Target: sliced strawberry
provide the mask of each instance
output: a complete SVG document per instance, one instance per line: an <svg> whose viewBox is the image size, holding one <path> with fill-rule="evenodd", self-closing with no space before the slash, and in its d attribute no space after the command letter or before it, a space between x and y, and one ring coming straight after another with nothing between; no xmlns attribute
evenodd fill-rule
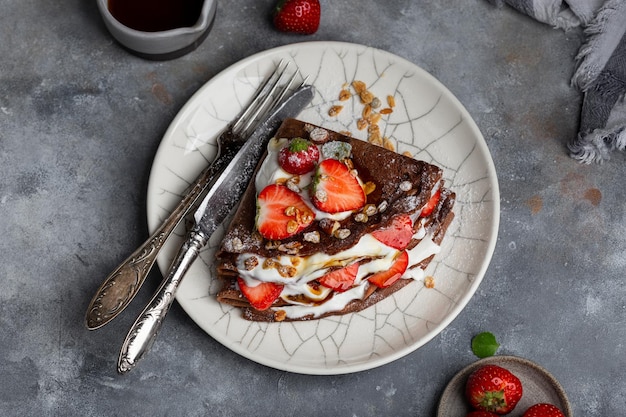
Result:
<svg viewBox="0 0 626 417"><path fill-rule="evenodd" d="M259 232L263 237L273 240L280 240L295 235L312 223L314 219L314 215L312 211L303 200L299 194L282 185L272 184L263 189L259 194L257 201L256 225Z"/></svg>
<svg viewBox="0 0 626 417"><path fill-rule="evenodd" d="M383 271L372 275L368 278L369 282L379 287L384 288L388 287L401 278L408 266L409 258L407 251L402 251L395 260L391 267L388 271Z"/></svg>
<svg viewBox="0 0 626 417"><path fill-rule="evenodd" d="M279 151L278 160L280 166L287 172L291 174L298 175L304 174L313 171L319 159L320 153L318 147L311 142L302 138L298 137L291 139L288 145Z"/></svg>
<svg viewBox="0 0 626 417"><path fill-rule="evenodd" d="M339 292L343 292L351 288L355 280L359 266L357 262L340 269L335 270L324 275L318 281L324 286Z"/></svg>
<svg viewBox="0 0 626 417"><path fill-rule="evenodd" d="M312 183L311 196L314 205L320 210L329 213L335 213L360 209L365 205L366 197L363 188L358 181L352 174L346 165L335 159L326 159L319 163Z"/></svg>
<svg viewBox="0 0 626 417"><path fill-rule="evenodd" d="M285 32L291 32L303 34L312 34L316 32L319 26L321 14L321 9L319 0L279 0L274 13L273 22L277 30Z"/></svg>
<svg viewBox="0 0 626 417"><path fill-rule="evenodd" d="M242 278L238 277L237 280L239 286L242 293L248 300L251 306L258 310L265 310L270 307L273 303L280 295L284 286L282 285L270 282L259 282L259 284L255 286L247 286L245 282Z"/></svg>
<svg viewBox="0 0 626 417"><path fill-rule="evenodd" d="M422 209L420 216L421 217L425 217L429 216L433 212L439 201L441 196L441 192L439 188L431 197L427 203Z"/></svg>
<svg viewBox="0 0 626 417"><path fill-rule="evenodd" d="M404 250L410 242L414 234L413 227L413 223L410 217L404 213L393 218L391 223L388 227L374 231L372 234L376 239L386 245L399 250Z"/></svg>

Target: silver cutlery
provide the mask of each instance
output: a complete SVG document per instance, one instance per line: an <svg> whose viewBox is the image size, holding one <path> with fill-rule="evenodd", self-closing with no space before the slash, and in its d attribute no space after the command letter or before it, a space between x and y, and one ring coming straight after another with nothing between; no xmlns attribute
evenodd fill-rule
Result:
<svg viewBox="0 0 626 417"><path fill-rule="evenodd" d="M194 214L195 223L172 264L167 275L147 307L142 312L132 326L123 343L118 361L118 373L125 373L134 368L137 363L150 348L174 299L176 291L183 277L211 236L238 203L253 176L257 164L266 149L267 144L273 133L285 118L294 117L312 100L314 93L313 87L304 85L283 101L253 133L230 160L225 159L220 174L211 181L206 195Z"/></svg>
<svg viewBox="0 0 626 417"><path fill-rule="evenodd" d="M230 123L217 140L219 146L218 155L215 161L205 169L201 173L190 187L188 192L157 230L106 278L96 292L88 307L86 315L86 325L89 330L95 330L107 324L121 313L129 304L141 288L161 249L172 232L197 203L211 183L248 137L270 111L274 109L287 92L295 73L287 84L280 85L279 81L286 76L289 63L283 64L282 60L273 72L257 91L251 102L234 121Z"/></svg>

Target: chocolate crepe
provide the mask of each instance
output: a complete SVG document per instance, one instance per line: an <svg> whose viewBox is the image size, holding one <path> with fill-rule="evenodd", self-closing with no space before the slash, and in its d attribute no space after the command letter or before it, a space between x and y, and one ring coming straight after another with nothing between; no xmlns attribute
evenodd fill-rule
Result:
<svg viewBox="0 0 626 417"><path fill-rule="evenodd" d="M242 308L243 318L254 321L305 320L360 311L382 300L412 282L412 279L400 279L387 288L380 288L370 285L364 299L351 301L344 309L314 317L291 319L280 313L280 307L287 305L280 297L268 310L260 311L251 307L236 285L237 272L236 265L237 255L243 253L252 253L268 258L285 255L285 248L297 248L296 256L307 256L321 252L332 255L352 247L367 233L386 227L395 216L403 213L414 214L427 203L436 187L441 189L441 198L433 213L426 218L425 225L427 233L432 234L434 243L440 244L454 215L452 209L456 194L443 187L442 170L435 166L324 128L328 135L327 141L340 141L350 143L352 150L351 159L363 183L374 183L376 188L367 195L367 203L381 209L366 222L358 222L353 215L340 222L340 228L350 230L350 236L340 239L328 232L326 223L314 221L304 232L277 243L268 241L255 231L256 199L257 192L253 181L247 189L217 252L217 273L224 286L217 294L217 301ZM283 123L274 137L290 139L296 137L309 138L311 132L321 127L293 119L287 119ZM319 243L302 240L303 233L317 231L320 237ZM417 265L423 269L432 261L432 256ZM408 247L413 248L418 242L415 238Z"/></svg>

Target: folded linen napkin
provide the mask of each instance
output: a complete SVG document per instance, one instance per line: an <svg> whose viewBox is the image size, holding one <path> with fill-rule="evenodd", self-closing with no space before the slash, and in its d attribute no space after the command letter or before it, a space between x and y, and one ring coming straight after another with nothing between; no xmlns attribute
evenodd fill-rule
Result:
<svg viewBox="0 0 626 417"><path fill-rule="evenodd" d="M539 21L566 30L580 26L584 28L585 40L579 51L577 58L577 66L572 78L572 84L581 90L583 97L579 134L569 142L568 147L572 157L584 163L602 162L608 159L610 152L615 150L626 151L626 104L624 99L626 92L626 0L487 0L499 7L505 3Z"/></svg>

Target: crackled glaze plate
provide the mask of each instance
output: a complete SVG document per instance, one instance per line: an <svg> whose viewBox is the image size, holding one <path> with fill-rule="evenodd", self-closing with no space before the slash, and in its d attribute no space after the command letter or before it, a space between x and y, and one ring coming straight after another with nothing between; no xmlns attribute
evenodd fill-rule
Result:
<svg viewBox="0 0 626 417"><path fill-rule="evenodd" d="M464 107L440 82L419 67L393 54L361 45L332 42L312 42L284 46L257 54L232 65L205 84L184 106L169 127L156 154L150 177L147 197L148 227L154 231L178 202L185 190L198 174L215 156L217 135L251 98L262 81L281 60L289 61L316 89L314 100L297 118L338 131L350 131L358 139L365 139L366 133L355 128L362 107L356 98L342 103L345 107L337 117L327 115L331 106L337 104L340 90L353 80L364 81L373 93L382 98L393 95L397 106L379 125L384 136L389 137L399 153L409 151L414 157L442 166L447 186L456 192L455 219L449 228L440 253L429 266L426 274L435 277L435 287L430 289L417 281L372 307L358 313L307 322L257 323L243 320L238 309L218 303L214 297L220 286L214 277L214 255L225 229L219 228L185 277L175 298L190 317L213 338L244 357L274 368L303 374L340 374L366 370L389 363L414 351L437 335L459 314L477 289L489 264L495 246L499 220L499 191L493 162L481 133ZM170 239L157 260L160 269L164 274L182 242L185 231L181 226Z"/></svg>

